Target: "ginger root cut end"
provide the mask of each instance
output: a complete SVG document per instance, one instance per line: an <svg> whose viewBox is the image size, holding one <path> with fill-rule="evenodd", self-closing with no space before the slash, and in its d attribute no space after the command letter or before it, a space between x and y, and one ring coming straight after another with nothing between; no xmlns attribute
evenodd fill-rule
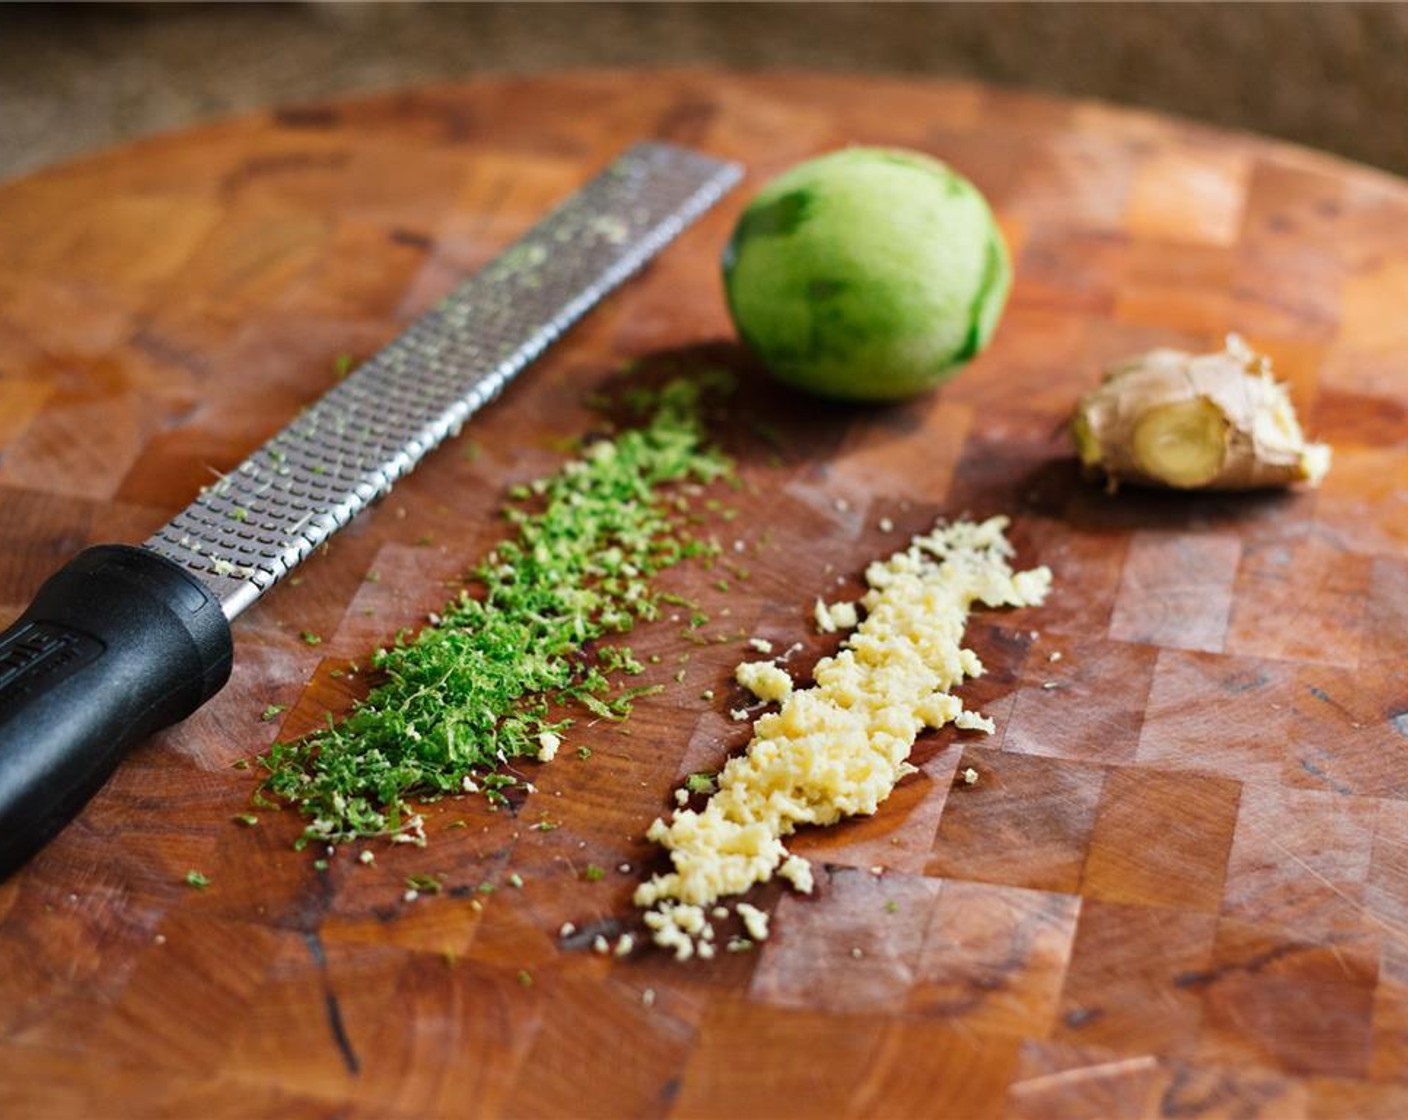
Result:
<svg viewBox="0 0 1408 1120"><path fill-rule="evenodd" d="M1071 435L1085 469L1104 474L1112 491L1121 481L1178 489L1245 490L1285 486L1298 482L1318 485L1330 466L1331 448L1306 441L1286 388L1271 377L1269 358L1253 353L1237 336L1229 336L1225 350L1201 356L1164 348L1121 362L1107 371L1101 384L1082 398L1070 423Z"/></svg>
<svg viewBox="0 0 1408 1120"><path fill-rule="evenodd" d="M1187 400L1159 404L1144 411L1133 426L1130 436L1132 456L1144 476L1173 488L1183 489L1204 487L1215 481L1223 471L1229 449L1228 436L1230 423L1220 407L1206 397L1198 396Z"/></svg>

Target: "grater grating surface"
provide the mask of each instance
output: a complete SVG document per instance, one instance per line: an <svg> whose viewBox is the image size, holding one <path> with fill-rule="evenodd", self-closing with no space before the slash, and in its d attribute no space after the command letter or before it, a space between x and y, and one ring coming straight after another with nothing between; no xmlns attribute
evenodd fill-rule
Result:
<svg viewBox="0 0 1408 1120"><path fill-rule="evenodd" d="M679 147L649 142L633 147L487 266L466 281L153 535L144 546L189 568L218 596L227 619L236 617L451 434L587 310L640 267L739 180L739 167Z"/></svg>

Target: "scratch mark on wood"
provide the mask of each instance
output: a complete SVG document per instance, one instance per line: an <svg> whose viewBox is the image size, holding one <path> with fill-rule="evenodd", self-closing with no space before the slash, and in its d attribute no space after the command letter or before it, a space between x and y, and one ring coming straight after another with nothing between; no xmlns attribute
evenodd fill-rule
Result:
<svg viewBox="0 0 1408 1120"><path fill-rule="evenodd" d="M360 1072L360 1062L345 1028L337 996L332 987L328 973L326 957L320 937L316 930L303 934L312 958L318 968L323 981L325 1010L330 1032L349 1072L356 1077Z"/></svg>

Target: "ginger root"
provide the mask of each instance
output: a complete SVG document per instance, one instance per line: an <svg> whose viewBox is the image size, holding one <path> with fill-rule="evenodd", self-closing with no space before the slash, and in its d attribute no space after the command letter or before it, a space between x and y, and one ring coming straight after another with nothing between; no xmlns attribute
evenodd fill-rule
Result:
<svg viewBox="0 0 1408 1120"><path fill-rule="evenodd" d="M1331 447L1306 441L1285 387L1272 377L1270 358L1252 352L1238 336L1229 334L1223 351L1201 356L1163 348L1123 361L1107 370L1100 386L1083 396L1071 421L1071 432L1083 465L1090 472L1103 473L1112 493L1121 481L1181 489L1246 490L1282 486L1301 481L1317 486L1330 466Z"/></svg>

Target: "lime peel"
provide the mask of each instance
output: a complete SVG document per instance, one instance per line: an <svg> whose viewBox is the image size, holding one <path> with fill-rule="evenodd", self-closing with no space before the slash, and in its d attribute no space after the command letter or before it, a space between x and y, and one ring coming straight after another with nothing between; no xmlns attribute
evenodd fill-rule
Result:
<svg viewBox="0 0 1408 1120"><path fill-rule="evenodd" d="M550 715L557 707L574 704L603 719L625 719L634 699L659 687L622 687L609 676L644 671L627 648L594 643L659 616L664 597L652 577L690 557L719 551L717 542L688 535L670 494L673 483L706 484L731 475L732 462L706 442L700 407L704 393L729 388L727 374L674 379L658 389L632 388L629 406L645 422L587 446L555 474L521 488L504 513L516 533L489 552L472 574L478 595L465 591L438 612L438 621L372 655L380 683L344 717L297 741L275 743L260 761L268 773L261 789L310 819L299 842L335 843L380 835L423 840L423 822L409 802L480 791L494 807L508 804L508 790L530 784L509 768L517 759L540 759L546 735L559 740L573 721Z"/></svg>

